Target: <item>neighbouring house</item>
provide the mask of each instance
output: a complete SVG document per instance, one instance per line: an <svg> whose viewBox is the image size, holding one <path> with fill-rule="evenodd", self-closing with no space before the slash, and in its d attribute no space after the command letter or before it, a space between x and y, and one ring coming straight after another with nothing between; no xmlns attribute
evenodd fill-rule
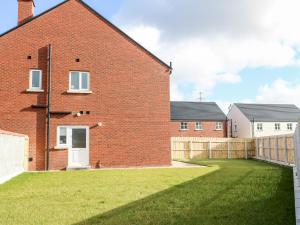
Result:
<svg viewBox="0 0 300 225"><path fill-rule="evenodd" d="M251 138L267 136L290 134L294 133L298 122L300 118L300 109L294 105L284 104L233 104L230 109L228 115L228 132L231 137L238 138Z"/></svg>
<svg viewBox="0 0 300 225"><path fill-rule="evenodd" d="M227 137L227 120L226 116L216 103L212 102L183 102L175 101L171 103L171 136L174 137L218 137L220 138Z"/></svg>
<svg viewBox="0 0 300 225"><path fill-rule="evenodd" d="M0 128L14 132L25 134L29 136L29 170L77 168L125 167L134 166L153 166L170 165L171 161L169 124L170 118L169 85L169 77L172 71L171 67L144 48L82 1L78 0L67 0L37 16L33 15L35 4L33 0L18 0L18 25L0 36L0 95L1 107Z"/></svg>

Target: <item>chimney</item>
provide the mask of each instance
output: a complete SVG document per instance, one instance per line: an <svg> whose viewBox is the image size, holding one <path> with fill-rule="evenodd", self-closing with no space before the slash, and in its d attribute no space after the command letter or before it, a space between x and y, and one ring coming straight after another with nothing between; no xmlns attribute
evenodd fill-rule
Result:
<svg viewBox="0 0 300 225"><path fill-rule="evenodd" d="M34 14L34 6L35 8L34 0L18 0L18 25L20 25L26 22L32 18Z"/></svg>

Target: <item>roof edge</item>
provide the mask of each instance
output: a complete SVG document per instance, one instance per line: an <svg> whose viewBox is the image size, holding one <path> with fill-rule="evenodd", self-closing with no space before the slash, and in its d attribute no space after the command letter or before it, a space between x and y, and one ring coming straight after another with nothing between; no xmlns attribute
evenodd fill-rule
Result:
<svg viewBox="0 0 300 225"><path fill-rule="evenodd" d="M197 101L199 102L195 101L169 101L172 103L204 103L217 104L216 102L201 102Z"/></svg>
<svg viewBox="0 0 300 225"><path fill-rule="evenodd" d="M143 46L136 41L123 31L103 16L86 3L81 0L75 0L78 2L106 23L118 32L128 40L148 54L152 58L172 72L173 68L172 68L171 64L169 65L162 60ZM1 34L0 33L0 38L23 26L24 26L29 23L44 15L53 10L66 3L70 1L71 0L66 0L62 2L35 16L24 23L21 24L16 26Z"/></svg>
<svg viewBox="0 0 300 225"><path fill-rule="evenodd" d="M167 68L172 71L172 66L166 63L154 54L148 50L143 46L123 31L122 30L107 19L82 0L76 0L84 6L98 17L114 29L135 45L140 48L144 51L154 59Z"/></svg>
<svg viewBox="0 0 300 225"><path fill-rule="evenodd" d="M13 31L21 27L26 25L27 24L40 17L44 15L58 7L64 4L69 1L71 0L66 0L56 5L41 13L31 18L25 22L10 29L1 34L0 33L0 38L5 35L8 34Z"/></svg>
<svg viewBox="0 0 300 225"><path fill-rule="evenodd" d="M222 122L226 121L224 122L228 121L228 118L227 117L223 119L172 119L171 117L171 122L182 122L180 121L187 122L200 122L198 121L202 122L200 121L209 122L221 122L222 120Z"/></svg>

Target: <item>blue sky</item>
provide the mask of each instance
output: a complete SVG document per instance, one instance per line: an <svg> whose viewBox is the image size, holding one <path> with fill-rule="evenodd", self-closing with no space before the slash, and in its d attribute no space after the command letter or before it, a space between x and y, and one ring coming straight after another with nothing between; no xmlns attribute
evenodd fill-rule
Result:
<svg viewBox="0 0 300 225"><path fill-rule="evenodd" d="M225 111L231 102L293 103L300 106L300 73L299 64L300 34L297 22L300 18L296 9L300 7L298 0L277 1L267 1L256 0L248 1L222 0L215 4L213 0L187 0L183 2L179 0L109 0L84 0L94 9L113 22L147 48L167 62L172 61L174 65L174 72L172 76L171 94L173 100L181 100L198 101L199 91L203 92L205 101L217 101ZM0 11L0 34L17 25L17 0L3 2ZM40 13L61 2L61 0L35 0L35 15ZM235 2L232 7L227 7L229 1ZM218 12L218 19L214 16Z"/></svg>
<svg viewBox="0 0 300 225"><path fill-rule="evenodd" d="M2 21L0 24L0 32L2 33L7 30L14 26L16 26L17 20L17 0L13 0L11 1L7 1L0 3L2 4L0 17L0 21ZM87 3L99 12L104 16L108 18L111 18L119 9L121 0L113 0L109 1L105 0L86 0L85 2ZM39 14L44 11L64 1L62 0L53 0L49 1L41 0L35 0L35 4L36 6L35 10L35 14Z"/></svg>

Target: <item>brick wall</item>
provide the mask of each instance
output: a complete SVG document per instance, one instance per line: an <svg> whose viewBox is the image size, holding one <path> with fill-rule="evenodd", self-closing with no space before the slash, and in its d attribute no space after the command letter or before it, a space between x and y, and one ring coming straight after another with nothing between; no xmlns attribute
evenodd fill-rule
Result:
<svg viewBox="0 0 300 225"><path fill-rule="evenodd" d="M51 150L50 153L49 169L52 170L65 170L68 164L68 150L66 149L62 149L60 150Z"/></svg>
<svg viewBox="0 0 300 225"><path fill-rule="evenodd" d="M199 131L195 130L195 128L196 122L187 122L188 124L188 129L189 130L185 131L180 130L180 126L181 122L176 121L172 121L171 124L171 136L174 137L217 137L221 138L223 137L227 137L227 124L224 120L223 125L223 129L221 130L216 130L216 121L204 121L200 122L202 123L203 130Z"/></svg>
<svg viewBox="0 0 300 225"><path fill-rule="evenodd" d="M46 109L31 109L32 104L46 104L47 93L30 93L25 90L29 88L29 69L36 68L43 70L43 88L47 91L47 45L51 43L53 47L52 84L53 89L52 100L52 111L70 111L75 113L81 111L90 111L92 114L79 117L73 115L63 116L56 115L52 120L51 147L52 151L56 144L56 129L58 125L81 125L90 127L90 162L93 167L168 165L171 159L170 146L170 138L169 73L168 68L155 60L134 44L75 0L70 0L59 7L11 32L0 38L0 73L1 79L0 88L1 114L0 125L3 129L28 135L30 139L30 155L33 159L29 166L31 170L45 170L46 132ZM69 74L71 70L90 72L90 82L92 94L71 94L67 93L69 85ZM51 153L52 163L57 159L60 168L66 154L63 153ZM96 127L99 122L103 122L103 127ZM78 57L81 62L75 62ZM31 59L26 58L30 55Z"/></svg>

